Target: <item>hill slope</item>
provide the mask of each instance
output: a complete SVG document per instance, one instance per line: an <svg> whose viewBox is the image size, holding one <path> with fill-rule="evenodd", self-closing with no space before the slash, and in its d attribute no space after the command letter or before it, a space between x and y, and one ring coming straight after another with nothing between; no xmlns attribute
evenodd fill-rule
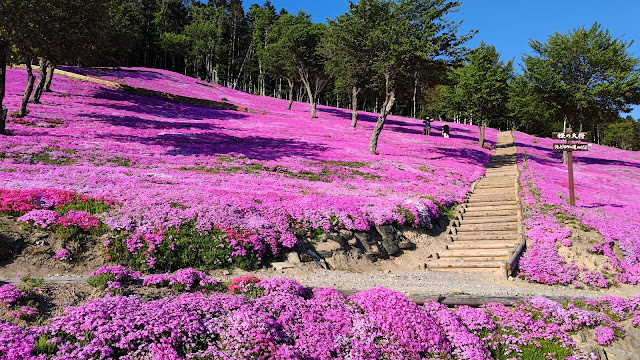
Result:
<svg viewBox="0 0 640 360"><path fill-rule="evenodd" d="M449 140L438 136L443 124L436 121L432 137L421 136L422 124L419 120L391 116L381 136L378 156L365 152L376 114L362 113L358 128L349 128L350 111L319 106L319 119L308 119L309 104L295 103L292 111L285 110L288 101L252 95L217 86L200 85L198 80L165 71L139 69L135 71L100 72L103 77L141 87L204 99L223 100L247 107L252 111L215 110L129 94L86 82L78 82L59 76L54 78L53 93L45 94L42 105L30 105L31 113L24 119L10 120L9 127L15 133L0 144L0 187L8 189L59 188L115 201L119 206L100 218L112 230L126 230L134 241L148 242L151 235L163 235L163 230L196 219L196 228L206 232L216 226L240 230L246 235L241 241L263 253L267 244L273 252L295 244L295 231L341 227L363 231L373 224L412 222L415 226L428 226L429 219L438 215L437 204L448 206L463 199L471 183L483 174L491 151L477 147L475 140L476 127L450 124L452 136ZM7 83L7 104L10 109L17 107L26 77L23 70L8 70ZM488 129L488 141L495 141L496 131Z"/></svg>

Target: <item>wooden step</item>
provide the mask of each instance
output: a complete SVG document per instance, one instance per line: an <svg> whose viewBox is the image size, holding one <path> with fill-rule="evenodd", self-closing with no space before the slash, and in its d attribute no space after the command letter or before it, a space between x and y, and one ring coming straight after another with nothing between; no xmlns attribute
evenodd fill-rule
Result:
<svg viewBox="0 0 640 360"><path fill-rule="evenodd" d="M507 187L493 187L479 188L481 189L476 188L473 192L473 194L479 195L486 194L502 194L515 193L516 189L515 185L511 185Z"/></svg>
<svg viewBox="0 0 640 360"><path fill-rule="evenodd" d="M515 179L519 173L515 170L493 170L491 171L487 170L487 171L482 179L497 179L506 178Z"/></svg>
<svg viewBox="0 0 640 360"><path fill-rule="evenodd" d="M515 233L488 234L467 233L461 233L457 234L453 234L450 239L454 242L463 242L476 241L481 242L504 241L518 241L522 238L519 234Z"/></svg>
<svg viewBox="0 0 640 360"><path fill-rule="evenodd" d="M471 218L465 219L462 213L461 219L459 221L460 225L465 224L465 225L480 224L505 223L518 223L518 216L514 216L490 217L485 217Z"/></svg>
<svg viewBox="0 0 640 360"><path fill-rule="evenodd" d="M483 178L483 179L492 178L508 178L506 177L514 178L518 174L518 170L506 169L501 169L495 168L497 169L487 169Z"/></svg>
<svg viewBox="0 0 640 360"><path fill-rule="evenodd" d="M519 202L515 200L497 200L495 201L483 201L467 202L467 205L482 206L486 207L487 206L513 205L520 206Z"/></svg>
<svg viewBox="0 0 640 360"><path fill-rule="evenodd" d="M433 260L435 261L430 261L425 264L428 269L470 269L474 268L491 269L500 268L504 263L504 261L455 261L437 260Z"/></svg>
<svg viewBox="0 0 640 360"><path fill-rule="evenodd" d="M464 219L480 217L489 217L510 216L515 215L517 214L517 210L496 210L494 211L477 211L465 212L464 215Z"/></svg>
<svg viewBox="0 0 640 360"><path fill-rule="evenodd" d="M500 196L481 196L472 194L465 202L470 204L472 203L495 202L517 202L518 199L515 194L504 195Z"/></svg>
<svg viewBox="0 0 640 360"><path fill-rule="evenodd" d="M481 181L476 185L475 189L496 188L502 188L515 187L515 180L510 180L506 181Z"/></svg>
<svg viewBox="0 0 640 360"><path fill-rule="evenodd" d="M464 209L464 213L477 212L491 211L510 210L519 210L520 206L515 204L511 205L500 205L484 206L473 204L467 204L467 205Z"/></svg>
<svg viewBox="0 0 640 360"><path fill-rule="evenodd" d="M464 249L446 250L438 252L438 256L441 258L447 258L470 257L499 257L508 256L513 253L514 248L513 250L505 249Z"/></svg>
<svg viewBox="0 0 640 360"><path fill-rule="evenodd" d="M467 224L463 221L460 227L455 229L457 234L464 233L474 232L483 233L490 231L494 232L497 231L509 231L517 233L518 229L518 223L501 223L497 224L493 223L487 224Z"/></svg>
<svg viewBox="0 0 640 360"><path fill-rule="evenodd" d="M480 186L487 187L502 187L511 186L515 187L516 182L516 178L509 177L505 179L490 179L484 178L480 180L476 187Z"/></svg>
<svg viewBox="0 0 640 360"><path fill-rule="evenodd" d="M447 249L451 250L480 249L515 249L518 243L510 240L500 241L495 240L491 242L460 242L462 243L457 242L447 245Z"/></svg>

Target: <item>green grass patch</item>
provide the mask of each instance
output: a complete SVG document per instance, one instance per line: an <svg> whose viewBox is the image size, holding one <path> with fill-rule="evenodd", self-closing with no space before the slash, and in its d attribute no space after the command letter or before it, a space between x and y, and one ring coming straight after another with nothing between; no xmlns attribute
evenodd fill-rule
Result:
<svg viewBox="0 0 640 360"><path fill-rule="evenodd" d="M105 274L101 274L93 276L87 279L87 282L90 286L103 290L107 288L107 283L111 281L116 281L116 277L115 274L109 273L103 273Z"/></svg>
<svg viewBox="0 0 640 360"><path fill-rule="evenodd" d="M96 199L90 199L86 201L82 201L79 196L76 202L65 205L58 208L56 210L61 216L65 216L68 212L72 210L77 211L84 211L92 215L100 214L107 212L111 210L111 205Z"/></svg>
<svg viewBox="0 0 640 360"><path fill-rule="evenodd" d="M180 269L192 267L198 269L232 268L237 267L247 270L255 269L258 264L258 257L245 245L246 255L238 257L231 255L235 250L226 239L227 235L224 231L215 228L205 232L200 232L196 227L196 219L177 227L173 227L165 230L162 241L155 248L154 253L151 255L154 259L153 271L174 271ZM125 239L130 235L124 232L116 235L110 242L106 250L113 261L134 269L144 271L150 271L148 249L147 244L133 253L127 248Z"/></svg>
<svg viewBox="0 0 640 360"><path fill-rule="evenodd" d="M328 165L344 167L355 168L361 168L366 166L370 163L363 162L359 162L339 161L324 161L324 163Z"/></svg>
<svg viewBox="0 0 640 360"><path fill-rule="evenodd" d="M115 165L126 167L130 167L131 163L131 160L127 158L117 157L110 159L107 160L107 162L117 164Z"/></svg>

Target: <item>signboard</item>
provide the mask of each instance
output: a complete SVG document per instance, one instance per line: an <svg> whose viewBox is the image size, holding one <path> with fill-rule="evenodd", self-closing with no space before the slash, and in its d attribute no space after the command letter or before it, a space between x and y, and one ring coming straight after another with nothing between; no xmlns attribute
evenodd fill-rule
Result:
<svg viewBox="0 0 640 360"><path fill-rule="evenodd" d="M584 140L588 138L589 137L587 132L573 132L569 131L567 132L554 132L552 133L552 137L553 139L566 140Z"/></svg>
<svg viewBox="0 0 640 360"><path fill-rule="evenodd" d="M588 144L584 143L572 143L573 140L584 140L588 138L588 133L584 132L573 132L570 127L563 132L552 132L552 139L565 140L565 143L553 143L553 150L557 152L567 152L567 158L569 190L569 203L573 206L575 206L575 191L573 171L573 151L588 151Z"/></svg>
<svg viewBox="0 0 640 360"><path fill-rule="evenodd" d="M563 143L556 143L554 144L553 145L553 150L556 151L588 151L588 144L584 143L569 144Z"/></svg>

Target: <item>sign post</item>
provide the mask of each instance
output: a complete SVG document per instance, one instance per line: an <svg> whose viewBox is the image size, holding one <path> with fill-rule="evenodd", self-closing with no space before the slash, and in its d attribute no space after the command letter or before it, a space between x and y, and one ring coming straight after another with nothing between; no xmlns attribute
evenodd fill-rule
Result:
<svg viewBox="0 0 640 360"><path fill-rule="evenodd" d="M568 169L569 191L569 197L570 205L575 206L575 192L573 168L573 158L572 151L588 151L588 144L581 143L573 144L571 140L582 140L586 139L588 134L580 132L575 134L570 127L563 133L553 132L552 134L553 139L561 139L565 140L565 143L557 143L553 144L553 150L559 152L568 151L567 161Z"/></svg>

